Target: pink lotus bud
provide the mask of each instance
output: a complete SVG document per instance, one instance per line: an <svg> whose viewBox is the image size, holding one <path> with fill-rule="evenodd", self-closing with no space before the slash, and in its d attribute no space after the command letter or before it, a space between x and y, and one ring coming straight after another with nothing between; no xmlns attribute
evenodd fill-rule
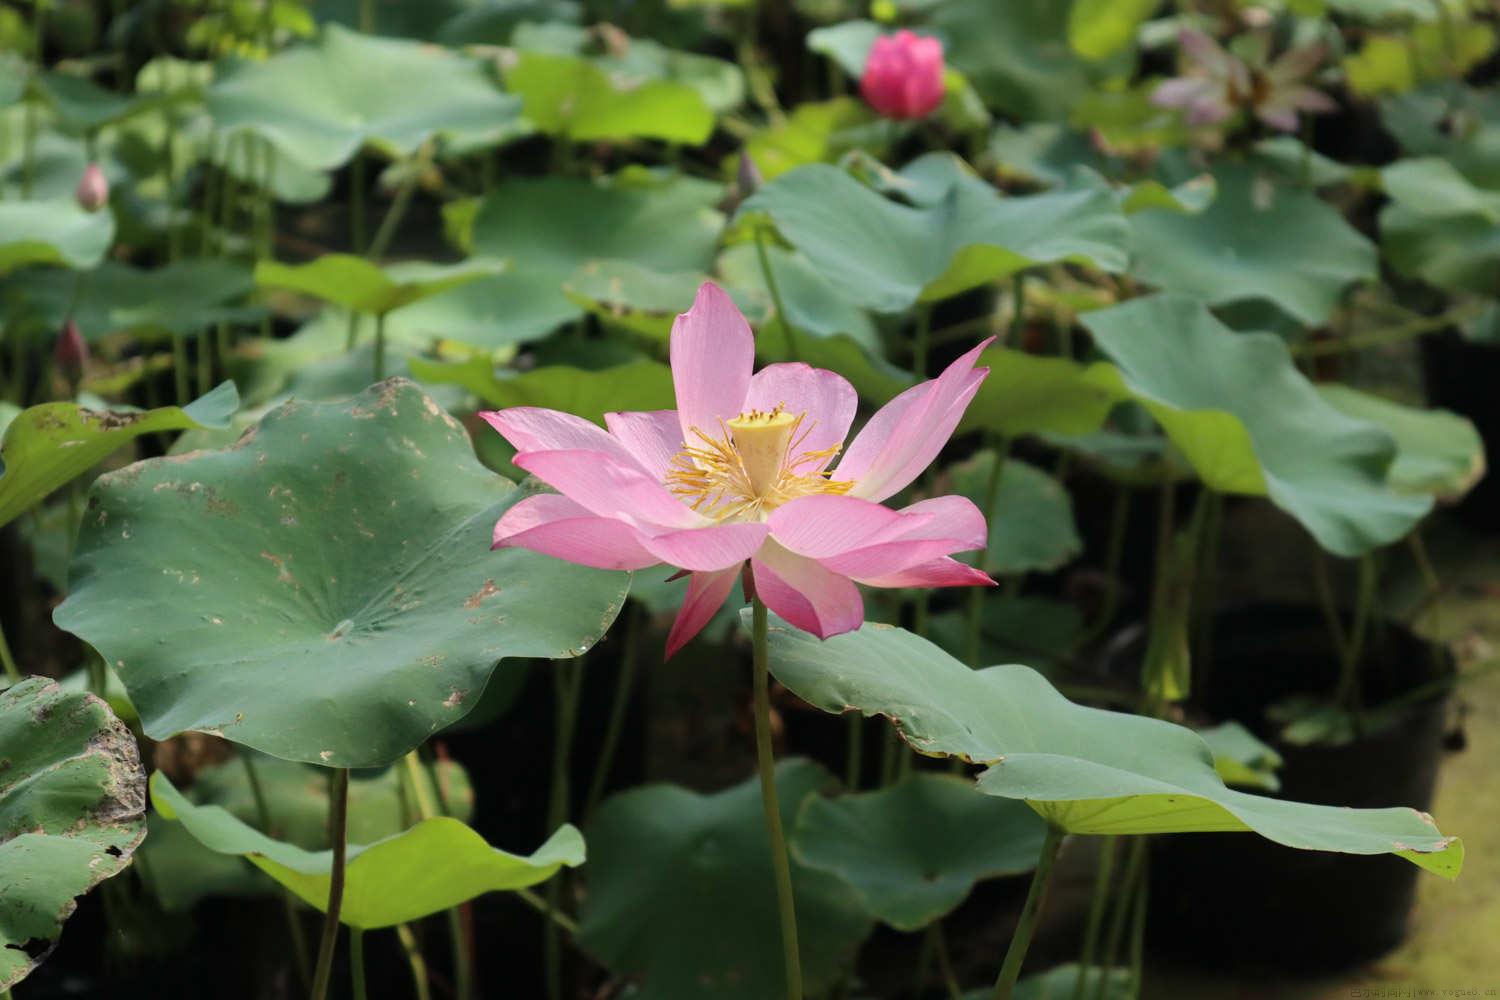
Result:
<svg viewBox="0 0 1500 1000"><path fill-rule="evenodd" d="M56 366L70 381L77 381L89 357L88 347L75 321L69 319L65 323L54 344L53 359Z"/></svg>
<svg viewBox="0 0 1500 1000"><path fill-rule="evenodd" d="M942 43L936 38L918 35L903 29L891 35L878 38L870 50L861 82L861 93L870 105L882 114L893 119L914 119L926 116L942 103L945 91Z"/></svg>
<svg viewBox="0 0 1500 1000"><path fill-rule="evenodd" d="M75 197L79 205L89 212L96 212L107 205L109 198L109 184L103 172L97 163L89 163L75 191Z"/></svg>

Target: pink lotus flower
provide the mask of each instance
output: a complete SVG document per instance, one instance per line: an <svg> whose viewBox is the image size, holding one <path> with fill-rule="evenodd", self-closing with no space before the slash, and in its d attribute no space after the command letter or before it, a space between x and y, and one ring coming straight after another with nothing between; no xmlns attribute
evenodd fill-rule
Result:
<svg viewBox="0 0 1500 1000"><path fill-rule="evenodd" d="M724 291L705 282L690 310L677 318L671 334L670 353L678 410L606 414L607 431L580 417L530 406L485 413L481 416L519 450L513 462L560 492L527 497L506 512L494 528L494 547L519 547L602 569L637 570L665 563L691 574L686 597L667 640L669 657L698 632L726 600L747 560L755 594L783 620L823 638L853 630L864 620L858 583L881 588L991 585L990 577L950 557L985 545L985 517L967 498L941 495L895 511L880 504L915 480L945 444L988 371L973 365L988 340L954 362L940 376L903 392L873 416L831 469L856 413L857 393L839 374L798 363L772 364L753 374L754 334Z"/></svg>
<svg viewBox="0 0 1500 1000"><path fill-rule="evenodd" d="M943 46L937 38L917 35L905 29L877 38L868 54L860 86L862 94L868 103L883 115L895 119L913 119L925 117L942 103L945 92Z"/></svg>
<svg viewBox="0 0 1500 1000"><path fill-rule="evenodd" d="M1297 130L1299 112L1319 114L1338 110L1333 98L1306 83L1322 62L1325 54L1322 44L1289 50L1266 65L1263 44L1260 57L1249 63L1226 51L1211 37L1199 31L1185 28L1179 35L1179 44L1191 63L1184 75L1163 81L1152 94L1151 102L1160 107L1181 109L1189 126L1213 125L1228 119L1237 109L1249 111L1270 127L1287 132Z"/></svg>
<svg viewBox="0 0 1500 1000"><path fill-rule="evenodd" d="M89 212L96 212L108 204L110 191L107 179L98 163L89 163L75 190L75 198L79 205Z"/></svg>
<svg viewBox="0 0 1500 1000"><path fill-rule="evenodd" d="M53 350L54 363L70 381L77 381L89 360L89 350L77 324L73 319L69 318L65 322L54 343Z"/></svg>

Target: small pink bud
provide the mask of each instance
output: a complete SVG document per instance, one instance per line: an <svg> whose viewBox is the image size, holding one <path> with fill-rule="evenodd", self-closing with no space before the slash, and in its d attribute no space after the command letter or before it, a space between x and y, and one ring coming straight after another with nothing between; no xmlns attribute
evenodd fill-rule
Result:
<svg viewBox="0 0 1500 1000"><path fill-rule="evenodd" d="M943 47L937 38L917 35L904 29L891 35L877 38L869 53L860 86L862 95L881 114L894 119L914 119L926 116L941 104L945 94Z"/></svg>
<svg viewBox="0 0 1500 1000"><path fill-rule="evenodd" d="M88 347L75 321L69 319L65 323L54 344L53 359L56 366L72 381L77 381L89 357Z"/></svg>
<svg viewBox="0 0 1500 1000"><path fill-rule="evenodd" d="M89 212L97 212L108 204L109 197L109 184L103 172L97 163L89 163L75 191L75 197L79 205Z"/></svg>

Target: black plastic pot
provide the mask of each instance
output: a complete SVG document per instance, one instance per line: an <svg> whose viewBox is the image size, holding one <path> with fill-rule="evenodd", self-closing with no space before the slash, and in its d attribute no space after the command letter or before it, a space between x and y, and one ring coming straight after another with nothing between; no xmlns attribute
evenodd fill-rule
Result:
<svg viewBox="0 0 1500 1000"><path fill-rule="evenodd" d="M1500 383L1500 345L1473 342L1465 338L1454 328L1421 338L1421 356L1428 400L1433 405L1454 411L1470 419L1484 441L1500 440L1500 394L1495 393L1495 386ZM1483 477L1456 507L1457 513L1469 524L1489 530L1500 530L1500 476Z"/></svg>
<svg viewBox="0 0 1500 1000"><path fill-rule="evenodd" d="M1151 859L1149 938L1153 952L1196 964L1325 972L1367 961L1395 947L1404 937L1420 870L1402 858L1294 850L1247 832L1165 836L1154 841ZM1447 719L1448 687L1405 707L1391 726L1343 746L1291 746L1275 740L1264 709L1289 695L1332 691L1338 671L1332 640L1317 608L1263 604L1224 614L1216 622L1214 662L1195 705L1212 719L1240 721L1283 754L1282 798L1345 807L1429 807L1443 750ZM1452 660L1401 626L1386 623L1373 636L1363 674L1366 706L1380 705L1452 675Z"/></svg>

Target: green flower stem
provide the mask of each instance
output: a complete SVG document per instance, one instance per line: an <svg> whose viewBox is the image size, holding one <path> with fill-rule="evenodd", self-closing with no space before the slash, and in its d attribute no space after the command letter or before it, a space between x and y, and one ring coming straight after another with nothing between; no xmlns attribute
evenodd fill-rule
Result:
<svg viewBox="0 0 1500 1000"><path fill-rule="evenodd" d="M1134 895L1140 886L1147 844L1146 838L1137 836L1133 839L1109 927L1104 950L1101 955L1099 966L1101 971L1093 996L1099 1000L1105 1000L1108 990L1108 970L1114 966L1124 932L1127 914L1131 911Z"/></svg>
<svg viewBox="0 0 1500 1000"><path fill-rule="evenodd" d="M404 179L364 255L368 259L377 260L385 253L408 209L430 155L429 146L424 146L409 165L409 173Z"/></svg>
<svg viewBox="0 0 1500 1000"><path fill-rule="evenodd" d="M933 922L931 926L938 967L951 1000L959 1000L962 991L952 963L941 918Z"/></svg>
<svg viewBox="0 0 1500 1000"><path fill-rule="evenodd" d="M578 923L560 911L554 908L544 899L528 889L521 888L513 891L517 896L528 905L548 918L560 928L572 935L576 935L580 929Z"/></svg>
<svg viewBox="0 0 1500 1000"><path fill-rule="evenodd" d="M797 355L794 337L794 329L790 322L769 258L766 233L762 227L757 227L755 231L755 245L760 269L775 309L777 323L781 326L785 336L788 356L795 360Z"/></svg>
<svg viewBox="0 0 1500 1000"><path fill-rule="evenodd" d="M554 685L556 724L549 804L548 829L555 829L568 819L571 794L570 781L571 753L584 672L585 660L559 663L554 669ZM545 975L549 1000L562 1000L562 953L555 919L544 926L544 953ZM563 878L560 873L547 884L546 906L551 913L560 913Z"/></svg>
<svg viewBox="0 0 1500 1000"><path fill-rule="evenodd" d="M1010 325L1002 345L1023 349L1022 336L1025 320L1025 272L1017 272L1013 279L1013 309Z"/></svg>
<svg viewBox="0 0 1500 1000"><path fill-rule="evenodd" d="M630 703L638 661L638 642L639 624L643 611L636 603L631 603L625 610L626 623L622 644L619 669L612 705L582 814L586 818L592 815L602 797L611 769Z"/></svg>
<svg viewBox="0 0 1500 1000"><path fill-rule="evenodd" d="M918 380L926 379L931 341L931 326L932 310L930 304L923 303L918 306L916 312L916 322L913 345L913 373Z"/></svg>
<svg viewBox="0 0 1500 1000"><path fill-rule="evenodd" d="M248 142L250 137L246 134L238 137L232 136L225 142L225 164L221 180L219 205L219 224L217 234L218 253L222 256L228 253L237 195L235 179L230 168L237 138L243 143Z"/></svg>
<svg viewBox="0 0 1500 1000"><path fill-rule="evenodd" d="M1373 557L1367 553L1358 559L1357 590L1353 621L1348 634L1348 640L1342 651L1340 678L1334 701L1354 716L1357 730L1360 701L1360 668L1376 597L1377 573Z"/></svg>
<svg viewBox="0 0 1500 1000"><path fill-rule="evenodd" d="M1149 892L1149 877L1143 872L1134 895L1130 947L1129 966L1131 987L1130 996L1135 999L1141 996L1144 959L1144 940ZM1143 864L1149 871L1150 857L1145 854Z"/></svg>
<svg viewBox="0 0 1500 1000"><path fill-rule="evenodd" d="M757 597L753 604L753 679L757 760L773 870L775 875L786 976L786 1000L803 1000L803 990L793 890L788 856L775 782L775 765L770 722L768 647L768 611L763 602Z"/></svg>
<svg viewBox="0 0 1500 1000"><path fill-rule="evenodd" d="M299 983L305 991L309 986L311 977L310 961L298 919L295 899L288 889L281 892L289 935L293 946L294 961ZM238 755L246 774L254 802L261 830L269 836L275 836L268 800L258 774L252 754L242 749Z"/></svg>
<svg viewBox="0 0 1500 1000"><path fill-rule="evenodd" d="M166 194L167 220L168 262L174 262L181 256L182 250L181 243L182 233L176 217L177 203L177 169L174 146L176 138L176 116L169 110L163 114L165 127L161 154Z"/></svg>
<svg viewBox="0 0 1500 1000"><path fill-rule="evenodd" d="M431 1000L426 962L414 933L408 924L399 924L396 929L398 937L412 974L417 1000Z"/></svg>
<svg viewBox="0 0 1500 1000"><path fill-rule="evenodd" d="M197 387L199 396L205 394L213 387L213 362L212 341L206 330L200 332L197 338L196 366L197 372Z"/></svg>
<svg viewBox="0 0 1500 1000"><path fill-rule="evenodd" d="M465 926L460 906L446 910L455 976L455 995L462 1000L466 1000L474 994L474 970L471 939ZM400 780L410 804L415 806L417 818L424 820L445 814L429 782L427 771L418 752L414 750L402 758Z"/></svg>
<svg viewBox="0 0 1500 1000"><path fill-rule="evenodd" d="M965 652L966 662L972 667L978 667L981 654L982 624L985 587L971 587L968 596ZM1005 463L1010 450L1011 440L1008 436L992 435L989 444L994 456L994 462L986 483L982 509L987 524L994 515ZM988 539L986 535L986 545L975 554L975 567L987 572Z"/></svg>
<svg viewBox="0 0 1500 1000"><path fill-rule="evenodd" d="M333 959L339 933L347 851L347 822L349 769L339 768L333 771L330 780L330 837L333 856L328 899L321 941L310 994L311 1000L326 1000Z"/></svg>
<svg viewBox="0 0 1500 1000"><path fill-rule="evenodd" d="M222 186L224 170L214 166L214 154L218 147L217 140L211 138L207 158L204 166L203 193L203 201L199 214L200 227L198 256L208 256L213 232L213 221L218 193ZM228 147L225 143L226 157Z"/></svg>
<svg viewBox="0 0 1500 1000"><path fill-rule="evenodd" d="M1131 488L1122 484L1117 484L1114 502L1112 506L1105 560L1105 592L1098 616L1089 626L1080 638L1079 647L1086 647L1105 633L1113 622L1117 613L1122 589L1120 579L1126 529L1128 525L1131 500Z"/></svg>
<svg viewBox="0 0 1500 1000"><path fill-rule="evenodd" d="M366 173L362 152L357 150L350 164L349 192L350 230L351 253L360 254L367 244L366 235L365 202Z"/></svg>
<svg viewBox="0 0 1500 1000"><path fill-rule="evenodd" d="M862 713L858 711L847 712L846 755L846 767L845 784L849 792L858 791L863 769L863 750L864 718Z"/></svg>
<svg viewBox="0 0 1500 1000"><path fill-rule="evenodd" d="M363 943L364 933L362 929L351 927L349 933L351 990L355 1000L368 1000L365 968Z"/></svg>
<svg viewBox="0 0 1500 1000"><path fill-rule="evenodd" d="M1065 835L1062 829L1049 825L1019 922L1010 944L994 989L994 1000L1011 1000L1026 954L1031 942L1053 865Z"/></svg>
<svg viewBox="0 0 1500 1000"><path fill-rule="evenodd" d="M1290 350L1295 358L1301 359L1352 352L1399 342L1459 325L1477 316L1485 303L1480 301L1470 301L1434 316L1418 316L1407 322L1380 329L1331 340L1314 340L1297 345Z"/></svg>
<svg viewBox="0 0 1500 1000"><path fill-rule="evenodd" d="M3 665L6 676L12 682L18 682L22 680L23 676L14 658L7 642L3 628L3 623L0 623L0 661Z"/></svg>
<svg viewBox="0 0 1500 1000"><path fill-rule="evenodd" d="M1096 959L1101 928L1105 907L1108 899L1117 840L1115 836L1106 836L1102 844L1088 913L1085 926L1085 934L1071 1000L1082 1000L1089 970Z"/></svg>
<svg viewBox="0 0 1500 1000"><path fill-rule="evenodd" d="M25 103L25 111L23 128L22 181L22 197L28 199L32 196L36 172L36 158L35 153L38 130L36 107L35 101L28 98ZM36 10L41 11L42 5L38 2Z"/></svg>
<svg viewBox="0 0 1500 1000"><path fill-rule="evenodd" d="M381 381L385 376L385 322L386 314L382 312L375 315L374 354L373 369L374 375L374 381Z"/></svg>
<svg viewBox="0 0 1500 1000"><path fill-rule="evenodd" d="M172 336L172 347L174 390L178 407L185 405L189 400L188 361L185 336L175 332Z"/></svg>

